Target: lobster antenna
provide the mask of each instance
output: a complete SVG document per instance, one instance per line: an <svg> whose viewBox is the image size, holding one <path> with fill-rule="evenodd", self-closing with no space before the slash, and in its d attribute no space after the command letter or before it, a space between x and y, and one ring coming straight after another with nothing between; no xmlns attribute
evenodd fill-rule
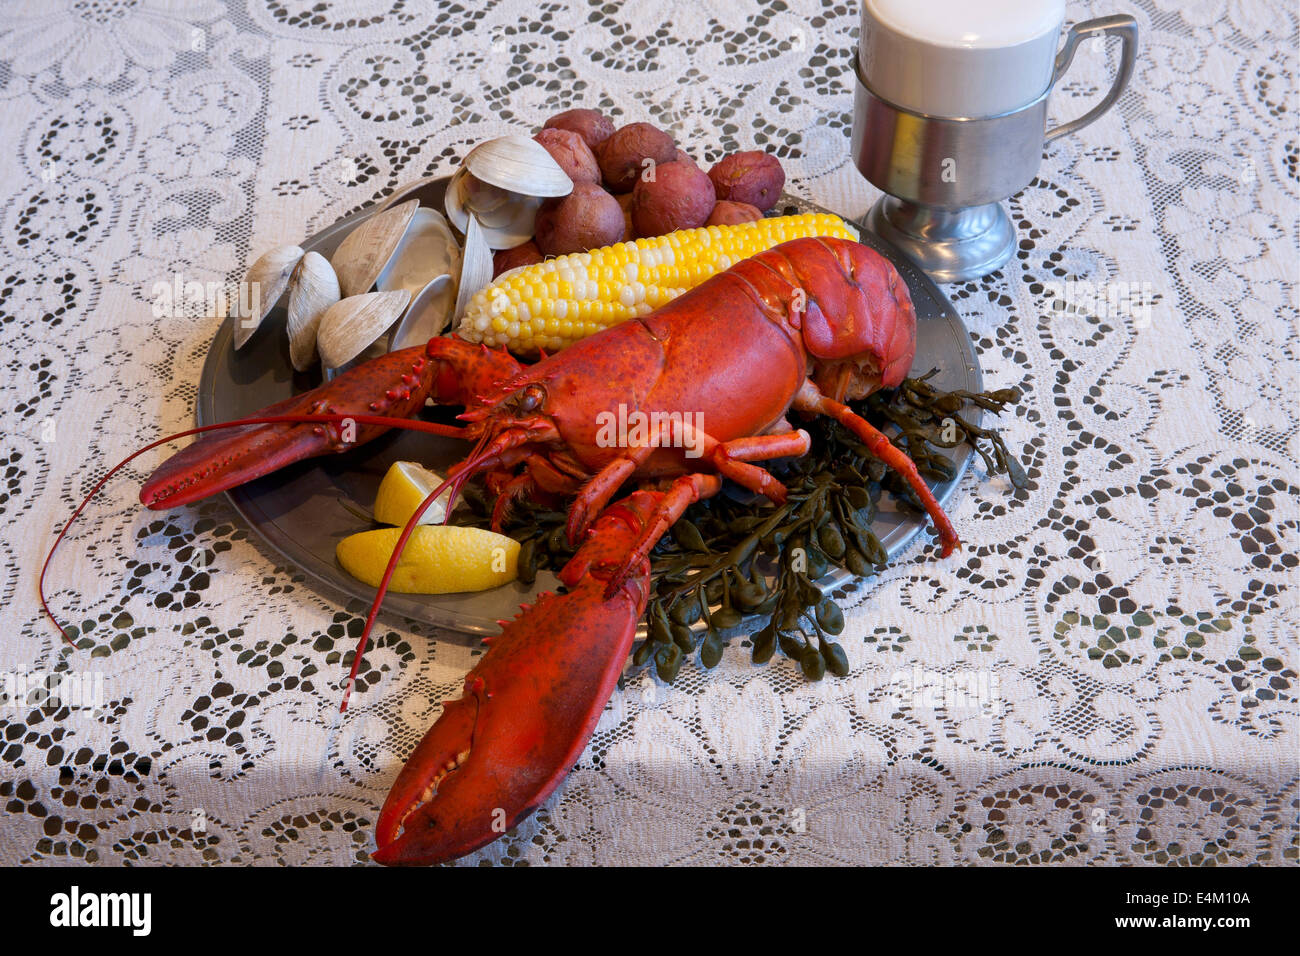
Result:
<svg viewBox="0 0 1300 956"><path fill-rule="evenodd" d="M457 499L464 484L472 475L474 471L485 460L485 450L489 442L489 433L485 432L468 456L465 463L455 476L451 476L452 486L449 493L444 515L443 524L448 524Z"/></svg>
<svg viewBox="0 0 1300 956"><path fill-rule="evenodd" d="M41 569L38 580L38 594L43 611L68 644L76 646L48 606L45 590L45 580L52 559L74 522L107 482L118 472L137 457L161 445L183 438L208 432L251 425L288 423L311 424L338 424L348 419L362 424L376 425L421 431L448 437L463 437L464 428L409 419L361 414L349 415L332 413L328 414L290 414L248 418L222 423L200 426L157 439L134 452L113 466L93 487L65 523L52 544Z"/></svg>
<svg viewBox="0 0 1300 956"><path fill-rule="evenodd" d="M373 601L349 671L339 712L346 712L364 654L368 646L370 635L398 564L411 535L425 512L448 486L453 486L446 507L447 516L451 514L456 493L460 486L489 455L484 454L482 448L487 439L486 434L463 464L461 472L455 477L446 479L426 497L404 526L391 555Z"/></svg>

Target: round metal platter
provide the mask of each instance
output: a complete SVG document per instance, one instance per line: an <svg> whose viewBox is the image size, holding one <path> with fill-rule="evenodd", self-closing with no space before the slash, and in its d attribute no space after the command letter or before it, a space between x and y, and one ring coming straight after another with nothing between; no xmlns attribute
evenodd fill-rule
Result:
<svg viewBox="0 0 1300 956"><path fill-rule="evenodd" d="M226 493L236 509L261 537L290 562L327 587L371 603L376 591L346 574L335 558L335 546L346 536L372 527L356 514L370 511L381 479L395 460L416 460L442 473L468 451L465 442L412 432L394 432L346 454L310 459ZM197 420L204 425L246 417L258 409L320 384L320 372L294 373L289 358L283 305L271 312L243 350L233 351L230 322L224 323L211 344L199 385ZM982 391L982 375L966 329L948 299L928 277L891 245L856 226L863 242L893 262L908 285L918 316L915 373L939 369L932 383L944 390ZM496 633L498 620L512 615L539 590L554 590L559 582L544 571L530 588L517 582L490 591L440 595L387 594L384 610L408 619L468 633ZM329 258L345 235L365 218L396 202L414 197L423 205L441 209L447 178L421 180L377 205L349 216L300 244ZM926 525L915 513L882 510L872 528L892 560ZM956 466L956 478L933 487L939 502L946 502L960 482L973 452L964 446L944 452ZM827 210L787 194L772 214ZM819 582L826 591L852 583L853 576L837 569ZM428 410L435 419L452 422L447 410Z"/></svg>

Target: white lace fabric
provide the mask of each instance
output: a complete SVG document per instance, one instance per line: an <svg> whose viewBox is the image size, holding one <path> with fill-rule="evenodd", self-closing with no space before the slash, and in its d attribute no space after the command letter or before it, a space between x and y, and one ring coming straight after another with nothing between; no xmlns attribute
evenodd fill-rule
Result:
<svg viewBox="0 0 1300 956"><path fill-rule="evenodd" d="M1143 46L1131 87L1111 114L1047 149L1037 181L1010 201L1021 249L999 274L946 288L970 329L989 387L1022 387L1026 399L998 425L1029 474L1023 491L974 468L947 509L966 547L947 561L925 540L845 601L848 676L807 683L784 656L757 667L741 634L711 671L693 658L670 687L638 669L613 696L579 765L535 816L464 863L822 863L1294 864L1300 856L1297 673L1297 251L1300 246L1295 7L1281 1L1071 3L1071 21L1130 9L1139 19ZM40 612L35 577L59 526L110 465L141 444L191 425L200 367L217 326L197 299L167 319L154 316L155 282L233 280L267 247L301 239L421 176L448 172L472 144L577 105L664 126L704 165L735 149L767 149L782 158L792 191L856 219L877 196L848 160L857 4L809 0L618 4L418 3L407 0L102 0L0 4L0 417L0 676L10 682L66 673L104 690L102 709L7 702L0 711L0 863L346 863L367 861L378 809L400 765L478 655L472 639L391 621L376 635L348 714L337 714L341 682L365 609L319 591L246 528L223 497L161 514L142 509L135 492L162 452L135 461L87 508L50 568L49 602L80 646L68 646ZM1078 116L1109 86L1117 51L1087 43L1051 104L1055 122ZM1137 289L1150 313L1052 312L1058 283ZM943 679L977 701L924 691Z"/></svg>

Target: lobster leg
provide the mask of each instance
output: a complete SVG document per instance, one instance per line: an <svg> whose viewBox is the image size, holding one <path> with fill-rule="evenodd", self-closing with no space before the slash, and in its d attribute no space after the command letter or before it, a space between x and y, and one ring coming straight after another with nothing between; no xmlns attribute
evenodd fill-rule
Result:
<svg viewBox="0 0 1300 956"><path fill-rule="evenodd" d="M582 487L572 503L566 524L566 533L570 545L576 544L588 527L591 516L599 514L622 485L654 451L654 445L639 445L627 449L626 454L605 465L593 478Z"/></svg>
<svg viewBox="0 0 1300 956"><path fill-rule="evenodd" d="M568 590L564 595L544 594L490 640L488 651L467 677L461 698L449 702L402 769L385 803L377 825L375 860L385 864L411 865L444 862L483 846L523 820L552 793L582 753L625 664L650 591L649 562L642 556L616 586L608 587L612 573L660 514L665 495L642 489L606 509L593 525L590 535L559 575Z"/></svg>
<svg viewBox="0 0 1300 956"><path fill-rule="evenodd" d="M762 494L778 505L784 504L787 497L787 488L768 471L748 463L788 456L797 457L806 454L812 445L807 431L801 429L776 434L762 435L736 439L721 444L709 436L703 436L707 459L719 472L756 494Z"/></svg>
<svg viewBox="0 0 1300 956"><path fill-rule="evenodd" d="M528 473L524 472L505 481L494 488L489 483L489 488L497 497L492 513L490 526L493 531L500 533L516 501L535 489L535 482Z"/></svg>
<svg viewBox="0 0 1300 956"><path fill-rule="evenodd" d="M806 382L794 399L794 406L797 410L828 415L852 431L869 449L872 453L889 467L902 475L927 511L940 537L941 555L947 558L955 548L960 548L961 543L948 518L918 472L914 462L903 452L891 443L888 438L846 406L823 395L812 382Z"/></svg>
<svg viewBox="0 0 1300 956"><path fill-rule="evenodd" d="M526 497L551 503L560 495L573 495L579 488L574 479L555 468L545 457L539 454L529 454L525 461L525 470L519 475L493 483L489 481L489 488L497 497L492 516L491 529L500 533L510 509L517 500Z"/></svg>
<svg viewBox="0 0 1300 956"><path fill-rule="evenodd" d="M807 454L811 438L802 430L748 437L722 442L696 429L688 423L681 423L682 434L676 437L689 448L700 449L701 457L720 473L755 493L764 495L777 504L784 504L787 489L767 471L747 462ZM566 530L571 543L576 542L586 528L588 516L599 512L619 488L657 447L671 444L675 438L666 424L655 443L629 448L626 454L607 465L581 490L570 511Z"/></svg>
<svg viewBox="0 0 1300 956"><path fill-rule="evenodd" d="M722 479L715 475L695 473L674 479L653 513L645 523L643 529L615 571L609 575L605 593L609 595L622 585L626 577L644 562L648 562L648 554L658 541L691 504L717 494L722 486Z"/></svg>

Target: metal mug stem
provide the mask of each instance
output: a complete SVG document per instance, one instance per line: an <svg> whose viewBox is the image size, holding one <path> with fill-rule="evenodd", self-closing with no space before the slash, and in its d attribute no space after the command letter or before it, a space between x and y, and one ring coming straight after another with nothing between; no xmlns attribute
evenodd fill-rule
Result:
<svg viewBox="0 0 1300 956"><path fill-rule="evenodd" d="M997 202L955 210L947 210L910 203L886 194L869 211L865 224L870 230L899 248L916 261L933 280L940 283L960 281L985 275L1000 268L1014 253L1016 242L1015 230L1001 203Z"/></svg>
<svg viewBox="0 0 1300 956"><path fill-rule="evenodd" d="M879 97L868 85L855 54L856 83L852 151L858 170L886 194L870 212L865 224L909 254L938 283L981 277L1001 267L1015 251L1015 232L1000 201L1022 190L1036 176L1045 143L1090 124L1115 103L1132 75L1137 49L1137 23L1131 16L1119 15L1088 21L1072 27L1057 58L1052 84L1037 100L1015 111L988 118L937 117L905 109ZM1081 40L1110 35L1121 37L1124 47L1115 81L1102 102L1081 117L1046 132L1047 102L1054 85L1068 69Z"/></svg>

